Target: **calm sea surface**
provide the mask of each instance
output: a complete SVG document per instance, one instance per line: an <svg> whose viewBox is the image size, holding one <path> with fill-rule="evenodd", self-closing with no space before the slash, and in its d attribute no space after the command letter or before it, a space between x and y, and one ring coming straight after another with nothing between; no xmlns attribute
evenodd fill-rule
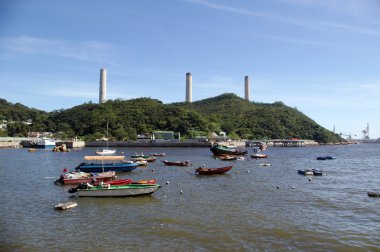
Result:
<svg viewBox="0 0 380 252"><path fill-rule="evenodd" d="M71 170L83 160L83 156L94 154L95 148L84 148L65 153L58 153L42 150L29 153L27 149L0 149L0 251L290 251L380 251L380 198L369 198L366 193L372 190L380 191L380 144L363 144L359 145L289 148L269 148L266 152L270 157L264 160L224 161L215 160L208 148L118 148L118 154L124 153L127 157L137 152L165 152L167 161L189 160L194 164L190 167L166 167L159 159L145 168L138 168L132 172L118 174L120 178L147 179L157 178L162 188L150 196L128 198L71 198L67 190L71 186L58 186L53 183L65 167ZM202 165L218 167L233 164L234 168L224 175L206 176L194 175L195 168ZM307 177L297 174L297 169L314 168L324 170L323 177L313 177L310 182ZM54 205L73 200L78 203L78 207L65 211L53 210ZM315 158L322 155L337 156L336 160L319 161ZM273 165L269 167L258 166L264 161Z"/></svg>

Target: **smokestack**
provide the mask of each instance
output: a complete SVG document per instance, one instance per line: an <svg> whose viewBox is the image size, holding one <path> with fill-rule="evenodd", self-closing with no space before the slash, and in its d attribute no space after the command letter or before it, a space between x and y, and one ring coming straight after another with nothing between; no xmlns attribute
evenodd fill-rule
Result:
<svg viewBox="0 0 380 252"><path fill-rule="evenodd" d="M249 101L250 99L249 95L250 91L250 87L249 78L248 76L245 76L245 100Z"/></svg>
<svg viewBox="0 0 380 252"><path fill-rule="evenodd" d="M106 81L107 76L107 72L106 69L100 69L100 80L99 97L99 104L104 103L106 100L106 85L107 79Z"/></svg>
<svg viewBox="0 0 380 252"><path fill-rule="evenodd" d="M192 101L192 74L190 73L186 73L186 102L187 102L191 103Z"/></svg>

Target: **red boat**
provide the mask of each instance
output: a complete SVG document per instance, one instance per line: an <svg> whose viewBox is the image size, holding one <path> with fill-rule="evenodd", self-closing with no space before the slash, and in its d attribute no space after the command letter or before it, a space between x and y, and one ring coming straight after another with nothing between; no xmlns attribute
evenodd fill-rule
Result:
<svg viewBox="0 0 380 252"><path fill-rule="evenodd" d="M148 180L141 180L135 181L132 179L123 179L119 180L108 181L104 184L115 185L120 185L137 184L156 184L157 180L156 179ZM97 185L100 183L98 182L93 185Z"/></svg>
<svg viewBox="0 0 380 252"><path fill-rule="evenodd" d="M185 161L178 161L172 162L165 160L162 161L165 165L170 166L187 166L191 165L189 160Z"/></svg>
<svg viewBox="0 0 380 252"><path fill-rule="evenodd" d="M211 168L201 167L197 168L195 172L201 175L202 174L207 175L218 174L222 174L231 170L233 166L227 166L225 167L215 168Z"/></svg>

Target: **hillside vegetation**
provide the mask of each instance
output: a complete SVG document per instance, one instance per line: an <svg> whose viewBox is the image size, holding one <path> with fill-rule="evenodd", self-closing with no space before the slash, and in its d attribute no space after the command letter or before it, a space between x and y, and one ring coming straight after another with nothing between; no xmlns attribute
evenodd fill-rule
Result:
<svg viewBox="0 0 380 252"><path fill-rule="evenodd" d="M145 133L157 130L166 130L180 132L182 137L191 138L200 135L206 136L213 132L226 132L229 137L237 139L286 139L291 138L312 139L323 143L341 141L340 137L322 127L299 111L280 102L270 104L249 102L233 94L224 94L219 96L191 103L182 103L164 104L158 100L147 98L141 98L129 100L111 100L101 104L86 103L69 109L55 111L48 113L28 108L19 104L13 105L1 99L0 112L0 118L5 118L9 121L11 116L13 121L32 119L33 123L27 127L16 127L9 125L6 134L10 136L19 135L24 135L29 131L43 131L60 132L58 137L65 138L71 138L77 136L89 140L105 137L106 124L109 123L109 135L118 140L135 140L138 133Z"/></svg>

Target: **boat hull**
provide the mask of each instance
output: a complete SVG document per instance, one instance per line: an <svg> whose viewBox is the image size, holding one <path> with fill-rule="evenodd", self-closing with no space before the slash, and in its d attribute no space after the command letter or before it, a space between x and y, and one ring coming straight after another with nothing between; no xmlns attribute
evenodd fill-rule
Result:
<svg viewBox="0 0 380 252"><path fill-rule="evenodd" d="M128 197L135 196L148 195L153 193L159 189L161 187L158 185L128 185L126 186L111 186L108 188L95 187L91 189L78 189L76 193L78 197Z"/></svg>
<svg viewBox="0 0 380 252"><path fill-rule="evenodd" d="M196 169L196 173L201 174L199 175L204 175L221 174L225 173L230 170L231 170L233 166L226 166L228 167L214 168L210 168L200 167Z"/></svg>
<svg viewBox="0 0 380 252"><path fill-rule="evenodd" d="M122 172L129 172L137 168L138 164L134 163L108 163L104 164L88 163L82 163L74 169L85 172L105 172L109 171Z"/></svg>
<svg viewBox="0 0 380 252"><path fill-rule="evenodd" d="M227 155L243 156L243 155L247 154L247 151L243 151L235 149L231 149L231 148L219 145L215 145L210 148L214 156Z"/></svg>

